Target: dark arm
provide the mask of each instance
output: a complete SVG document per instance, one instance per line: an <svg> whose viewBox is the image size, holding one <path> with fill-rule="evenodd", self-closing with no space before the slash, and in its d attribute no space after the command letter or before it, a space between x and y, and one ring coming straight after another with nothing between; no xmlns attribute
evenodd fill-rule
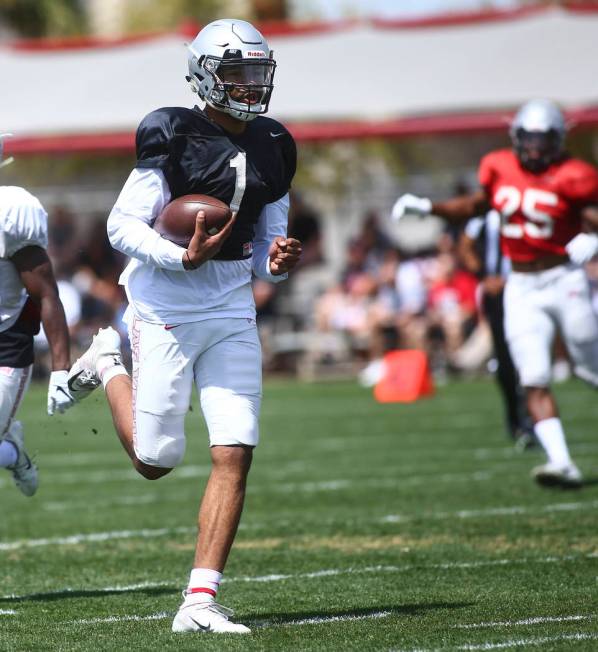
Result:
<svg viewBox="0 0 598 652"><path fill-rule="evenodd" d="M589 205L582 209L581 214L582 222L584 230L588 232L598 232L598 205Z"/></svg>
<svg viewBox="0 0 598 652"><path fill-rule="evenodd" d="M466 270L475 275L479 275L482 270L482 264L475 246L476 241L463 232L460 234L457 246L457 254L459 259Z"/></svg>
<svg viewBox="0 0 598 652"><path fill-rule="evenodd" d="M70 350L68 330L64 310L60 301L51 263L45 250L38 246L28 246L18 251L11 259L18 271L22 282L31 299L39 305L41 313L41 320L49 343L52 360L52 371L67 370L70 366Z"/></svg>
<svg viewBox="0 0 598 652"><path fill-rule="evenodd" d="M470 194L459 196L440 202L433 202L431 212L451 223L461 223L479 215L487 213L491 207L486 193L482 188Z"/></svg>

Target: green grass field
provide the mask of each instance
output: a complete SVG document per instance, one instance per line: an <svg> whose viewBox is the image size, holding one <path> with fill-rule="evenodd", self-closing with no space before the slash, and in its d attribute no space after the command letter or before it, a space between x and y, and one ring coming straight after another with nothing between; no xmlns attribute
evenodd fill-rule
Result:
<svg viewBox="0 0 598 652"><path fill-rule="evenodd" d="M433 397L410 405L377 405L369 392L349 383L300 384L280 381L266 384L262 423L262 441L256 455L244 517L219 596L222 603L235 609L237 620L254 628L250 637L171 635L170 626L192 561L196 510L209 470L205 428L197 408L188 415L188 450L184 465L157 483L136 477L117 441L101 391L66 415L50 418L44 415L45 387L32 387L21 410L30 450L37 454L41 481L38 494L29 500L17 492L8 473L1 471L2 516L0 520L0 649L13 651L56 650L486 650L501 649L598 650L598 403L595 393L573 381L556 388L573 453L589 483L580 491L542 490L529 480L529 469L544 460L540 452L515 453L503 433L498 395L491 381L448 384Z"/></svg>

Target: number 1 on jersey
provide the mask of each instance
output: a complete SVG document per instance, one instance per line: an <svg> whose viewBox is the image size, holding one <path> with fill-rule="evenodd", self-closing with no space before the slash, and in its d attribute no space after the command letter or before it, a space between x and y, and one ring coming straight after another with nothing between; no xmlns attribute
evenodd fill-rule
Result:
<svg viewBox="0 0 598 652"><path fill-rule="evenodd" d="M245 152L239 152L235 157L230 160L230 167L235 169L236 174L235 185L235 191L231 202L230 207L233 212L238 212L242 201L246 186L246 156Z"/></svg>

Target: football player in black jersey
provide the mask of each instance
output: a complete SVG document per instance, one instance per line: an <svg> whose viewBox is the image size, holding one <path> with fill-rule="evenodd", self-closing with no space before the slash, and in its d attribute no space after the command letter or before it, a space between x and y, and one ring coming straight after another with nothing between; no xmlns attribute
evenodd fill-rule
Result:
<svg viewBox="0 0 598 652"><path fill-rule="evenodd" d="M89 350L74 364L68 380L72 393L80 400L102 382L120 440L137 470L147 479L156 479L171 471L182 459L185 446L184 421L194 383L197 388L210 437L212 469L199 512L199 532L194 563L184 600L171 627L176 632L248 633L250 629L229 619L231 612L214 601L242 511L247 476L258 437L258 419L261 400L261 356L251 284L252 275L273 282L281 281L300 259L301 243L286 236L289 190L296 166L296 149L292 137L281 124L262 115L268 110L276 64L265 38L247 22L226 19L207 25L189 46L189 84L203 102L203 108L162 108L147 115L137 131L137 162L109 218L108 231L112 245L133 259L121 277L130 303L127 319L133 354L132 379L121 364L119 335L111 329L100 330ZM234 216L218 234L209 236L205 228L205 214L198 212L195 233L186 250L162 238L150 226L169 200L192 193L207 194L229 204Z"/></svg>

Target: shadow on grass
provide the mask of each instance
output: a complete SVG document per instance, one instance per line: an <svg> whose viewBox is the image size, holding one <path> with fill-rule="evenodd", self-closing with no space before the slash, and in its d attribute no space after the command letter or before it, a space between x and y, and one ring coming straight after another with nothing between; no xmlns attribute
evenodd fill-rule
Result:
<svg viewBox="0 0 598 652"><path fill-rule="evenodd" d="M173 594L181 591L176 587L163 586L165 587L140 587L120 589L119 588L100 590L68 590L43 592L17 596L8 596L0 597L0 604L5 603L13 604L27 602L50 602L59 600L83 598L104 597L114 595L139 594L144 594L148 596L157 596L165 594Z"/></svg>
<svg viewBox="0 0 598 652"><path fill-rule="evenodd" d="M289 614L273 613L261 614L259 618L241 617L242 621L248 625L256 628L297 624L301 622L317 624L318 623L333 622L337 620L354 620L386 617L392 615L420 615L432 611L450 609L461 609L474 606L474 602L439 602L435 603L389 605L382 605L365 609L321 611L301 612Z"/></svg>

